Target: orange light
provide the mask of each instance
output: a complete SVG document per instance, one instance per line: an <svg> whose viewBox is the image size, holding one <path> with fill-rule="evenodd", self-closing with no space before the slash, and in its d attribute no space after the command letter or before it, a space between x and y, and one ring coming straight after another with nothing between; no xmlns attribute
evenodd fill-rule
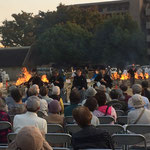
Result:
<svg viewBox="0 0 150 150"><path fill-rule="evenodd" d="M49 80L48 80L46 75L42 75L41 80L46 83L49 83Z"/></svg>

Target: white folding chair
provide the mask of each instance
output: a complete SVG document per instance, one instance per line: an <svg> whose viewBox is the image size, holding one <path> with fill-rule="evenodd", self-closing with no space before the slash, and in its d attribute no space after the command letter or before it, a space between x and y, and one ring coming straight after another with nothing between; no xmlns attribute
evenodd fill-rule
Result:
<svg viewBox="0 0 150 150"><path fill-rule="evenodd" d="M146 141L144 136L140 134L114 134L113 136L112 134L112 139L115 144L115 148L117 146L123 146L121 147L125 150L127 149L128 150L129 148L129 146L133 145L131 146L138 144L142 142L144 142L144 146L145 150L147 150L147 148Z"/></svg>
<svg viewBox="0 0 150 150"><path fill-rule="evenodd" d="M8 144L12 142L16 137L17 133L10 133L7 135L8 143Z"/></svg>
<svg viewBox="0 0 150 150"><path fill-rule="evenodd" d="M47 133L55 133L59 132L62 133L64 131L62 126L59 124L47 124Z"/></svg>
<svg viewBox="0 0 150 150"><path fill-rule="evenodd" d="M105 130L111 135L115 133L124 133L124 129L121 125L115 124L114 125L108 124L101 124L95 127L102 129L103 130Z"/></svg>

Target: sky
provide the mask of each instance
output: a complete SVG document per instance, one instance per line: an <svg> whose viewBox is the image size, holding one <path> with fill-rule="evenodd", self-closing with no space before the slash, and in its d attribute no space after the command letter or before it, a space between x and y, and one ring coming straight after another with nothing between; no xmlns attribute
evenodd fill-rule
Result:
<svg viewBox="0 0 150 150"><path fill-rule="evenodd" d="M39 10L44 11L46 11L45 12L49 10L50 11L56 10L56 7L61 3L67 5L73 4L86 3L98 2L105 1L113 1L111 0L0 0L0 25L5 19L9 20L13 20L12 19L11 15L14 13L21 13L19 12L24 11L30 13L38 14Z"/></svg>

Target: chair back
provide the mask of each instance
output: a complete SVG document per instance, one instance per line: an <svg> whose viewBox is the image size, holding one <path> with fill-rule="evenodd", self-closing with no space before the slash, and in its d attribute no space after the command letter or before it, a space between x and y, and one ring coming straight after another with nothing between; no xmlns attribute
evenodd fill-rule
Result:
<svg viewBox="0 0 150 150"><path fill-rule="evenodd" d="M1 130L10 129L8 128L12 129L12 126L10 122L6 121L0 121L0 130Z"/></svg>
<svg viewBox="0 0 150 150"><path fill-rule="evenodd" d="M114 118L110 116L100 116L102 117L98 117L98 118L100 122L100 124L109 124L113 122L115 122Z"/></svg>
<svg viewBox="0 0 150 150"><path fill-rule="evenodd" d="M50 145L61 144L62 144L63 147L69 147L71 143L71 135L64 133L47 133L45 136L46 140Z"/></svg>
<svg viewBox="0 0 150 150"><path fill-rule="evenodd" d="M67 133L68 133L72 134L77 132L81 130L81 128L76 124L68 124L67 123L66 128Z"/></svg>
<svg viewBox="0 0 150 150"><path fill-rule="evenodd" d="M8 144L12 142L16 137L17 133L10 133L7 135L8 143Z"/></svg>
<svg viewBox="0 0 150 150"><path fill-rule="evenodd" d="M75 122L74 118L72 117L74 116L66 116L64 119L64 123L67 124L74 124Z"/></svg>
<svg viewBox="0 0 150 150"><path fill-rule="evenodd" d="M8 148L8 146L0 146L0 150L7 150Z"/></svg>
<svg viewBox="0 0 150 150"><path fill-rule="evenodd" d="M127 148L127 150L129 145L134 145L138 144L142 142L144 142L144 146L145 150L147 150L147 148L146 141L144 136L140 134L114 134L113 136L112 134L112 139L115 144L115 146L116 148L116 145L120 145Z"/></svg>
<svg viewBox="0 0 150 150"><path fill-rule="evenodd" d="M61 132L59 133L63 132L63 127L59 124L47 124L47 133L54 133Z"/></svg>
<svg viewBox="0 0 150 150"><path fill-rule="evenodd" d="M119 117L120 116L124 116L125 112L122 110L116 110L117 116Z"/></svg>
<svg viewBox="0 0 150 150"><path fill-rule="evenodd" d="M113 124L101 124L95 127L99 128L103 130L105 130L111 135L117 133L124 133L124 129L121 125L115 124L111 125Z"/></svg>
<svg viewBox="0 0 150 150"><path fill-rule="evenodd" d="M127 124L127 116L119 116L117 119L117 123L123 125Z"/></svg>

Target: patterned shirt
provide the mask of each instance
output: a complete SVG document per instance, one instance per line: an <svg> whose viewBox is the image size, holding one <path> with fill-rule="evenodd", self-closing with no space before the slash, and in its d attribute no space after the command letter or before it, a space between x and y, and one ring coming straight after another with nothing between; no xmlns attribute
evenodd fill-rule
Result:
<svg viewBox="0 0 150 150"><path fill-rule="evenodd" d="M11 129L9 128L10 129L0 130L0 143L7 143L7 134L11 132ZM0 110L0 121L7 121L11 123L11 121L9 115L4 111Z"/></svg>

